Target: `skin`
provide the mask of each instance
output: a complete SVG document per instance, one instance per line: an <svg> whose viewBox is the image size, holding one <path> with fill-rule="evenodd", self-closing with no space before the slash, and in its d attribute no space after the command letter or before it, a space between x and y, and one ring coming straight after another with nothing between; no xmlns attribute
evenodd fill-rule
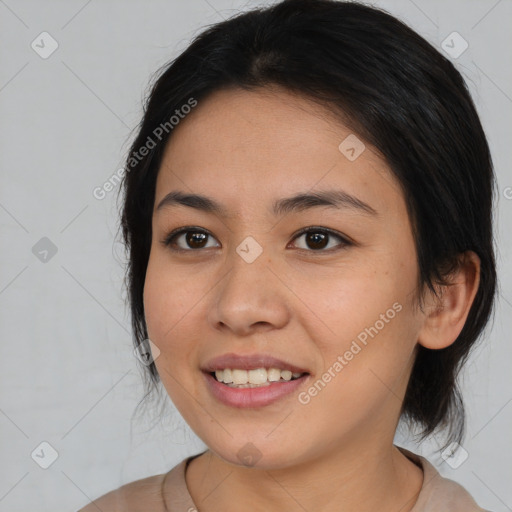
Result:
<svg viewBox="0 0 512 512"><path fill-rule="evenodd" d="M392 445L417 344L436 349L450 345L461 331L478 287L479 259L471 252L438 303L433 296L425 295L424 313L414 303L418 273L415 246L403 196L383 157L370 145L352 162L337 147L353 131L308 99L275 87L254 91L222 90L205 99L173 130L157 179L152 243L144 290L144 305L149 337L161 352L154 362L168 394L188 424L207 446L209 451L190 462L185 478L192 498L201 512L248 510L306 510L320 512L411 511L421 487L424 473ZM346 352L357 335L374 324L396 302L403 307L306 406L300 403L296 393L258 409L238 409L222 404L211 395L202 378L200 367L213 357L229 352L241 354L266 353L308 369L311 376L298 392L306 390ZM375 217L356 210L319 207L274 218L269 209L274 200L295 194L328 189L342 189L366 202L379 213ZM210 196L234 213L232 217L223 217L184 206L171 206L155 210L165 195L174 190ZM204 248L194 249L182 234L173 242L180 253L161 243L172 229L194 225L211 234ZM316 250L305 234L293 238L299 229L313 225L336 231L354 243L345 246L332 234L326 247ZM264 252L249 264L235 250L247 236L253 236ZM243 466L236 453L250 441L262 456L253 467Z"/></svg>

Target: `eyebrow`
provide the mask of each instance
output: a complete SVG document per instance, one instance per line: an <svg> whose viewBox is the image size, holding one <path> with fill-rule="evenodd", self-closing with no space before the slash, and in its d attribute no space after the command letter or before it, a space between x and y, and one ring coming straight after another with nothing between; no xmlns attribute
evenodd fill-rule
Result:
<svg viewBox="0 0 512 512"><path fill-rule="evenodd" d="M318 207L332 207L338 209L349 209L366 215L377 216L378 212L368 204L356 197L342 190L325 190L312 193L300 193L290 197L277 200L273 203L271 211L274 216L281 216L291 212L299 212ZM155 211L159 211L165 207L180 206L184 206L192 208L208 213L216 214L226 218L233 216L232 212L212 198L206 196L195 194L188 194L177 190L169 193L160 201Z"/></svg>

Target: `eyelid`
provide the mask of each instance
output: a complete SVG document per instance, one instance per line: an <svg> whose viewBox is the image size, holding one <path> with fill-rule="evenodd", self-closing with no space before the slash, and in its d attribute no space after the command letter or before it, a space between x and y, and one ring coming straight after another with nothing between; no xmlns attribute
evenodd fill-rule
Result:
<svg viewBox="0 0 512 512"><path fill-rule="evenodd" d="M311 250L299 248L299 251L310 253L329 253L344 249L346 247L356 245L356 243L351 238L332 229L320 226L307 226L294 233L291 237L293 241L304 234L311 232L321 233L325 233L330 237L335 237L341 242L337 247L325 250ZM183 226L173 230L165 236L161 243L166 247L176 252L201 252L201 249L187 249L171 247L171 241L180 235L189 232L203 233L215 239L216 239L208 230L195 226Z"/></svg>

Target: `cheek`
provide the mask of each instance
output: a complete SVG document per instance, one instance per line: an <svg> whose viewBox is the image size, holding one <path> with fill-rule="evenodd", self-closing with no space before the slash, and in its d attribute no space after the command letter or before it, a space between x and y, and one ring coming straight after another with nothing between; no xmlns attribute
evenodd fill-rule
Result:
<svg viewBox="0 0 512 512"><path fill-rule="evenodd" d="M186 288L180 285L158 260L150 257L146 274L143 294L144 310L145 319L149 338L156 344L161 351L161 355L156 362L157 367L162 364L162 360L167 360L170 352L175 356L179 356L173 348L173 342L176 338L176 334L179 329L179 320L185 316L186 301L182 292L186 293ZM175 293L178 288L182 293Z"/></svg>
<svg viewBox="0 0 512 512"><path fill-rule="evenodd" d="M337 382L346 379L361 392L367 387L370 391L373 382L378 386L379 378L385 383L393 385L406 369L415 346L418 327L418 321L411 306L411 291L414 287L416 276L415 267L412 261L406 263L397 263L398 259L383 258L378 264L374 264L369 272L347 275L337 283L329 284L315 300L315 304L321 308L321 316L329 328L329 335L325 338L319 337L317 343L322 353L325 372L343 357L343 370L334 373L345 376Z"/></svg>
<svg viewBox="0 0 512 512"><path fill-rule="evenodd" d="M186 319L187 305L184 295L186 288L177 283L173 276L160 265L157 258L149 260L143 293L144 311L148 335L151 340L160 350L160 354L154 361L161 380L169 396L175 405L182 409L187 407L187 401L183 393L183 384L189 377L187 372L189 361L191 357L191 349L183 335L183 324ZM189 381L185 387L190 387ZM182 290L179 294L175 290Z"/></svg>
<svg viewBox="0 0 512 512"><path fill-rule="evenodd" d="M191 308L189 304L192 300L189 283L187 285L185 276L177 270L172 271L162 255L152 251L148 264L145 280L143 295L145 317L148 329L148 334L163 343L167 343L165 333L171 339L174 328Z"/></svg>
<svg viewBox="0 0 512 512"><path fill-rule="evenodd" d="M168 320L168 314L165 313L169 311L168 305L166 303L165 284L164 280L157 278L158 274L157 270L150 260L148 266L144 285L143 296L144 312L149 338L160 346L162 339L162 333Z"/></svg>
<svg viewBox="0 0 512 512"><path fill-rule="evenodd" d="M160 375L167 389L173 385L173 380L168 374L172 375L182 381L192 379L189 368L196 368L198 364L197 359L197 348L205 334L204 324L200 325L198 318L206 318L205 283L203 279L193 279L190 272L186 273L182 271L177 267L171 268L163 255L157 254L150 257L146 274L143 296L145 317L149 338L160 349L160 355L155 362Z"/></svg>

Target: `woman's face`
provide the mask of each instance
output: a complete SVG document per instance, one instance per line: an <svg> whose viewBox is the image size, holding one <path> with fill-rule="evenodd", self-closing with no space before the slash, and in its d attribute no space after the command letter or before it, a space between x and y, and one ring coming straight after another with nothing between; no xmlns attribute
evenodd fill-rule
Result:
<svg viewBox="0 0 512 512"><path fill-rule="evenodd" d="M254 92L221 90L202 102L173 130L157 179L151 250L144 289L144 304L149 338L161 351L155 362L166 391L188 424L212 451L228 462L268 468L286 467L345 450L377 449L392 442L423 318L414 306L418 270L412 233L402 193L383 158L315 104L279 89ZM225 355L275 357L288 367L308 372L296 381L274 383L256 388L235 388L216 381L207 371L213 359ZM160 203L169 193L203 195L220 206L222 211L207 211L206 202L168 200L158 209ZM293 196L325 193L340 201L334 205L315 199L275 204ZM247 372L254 379L289 378L289 372ZM278 368L279 363L257 358L249 368ZM223 362L219 367L244 370L244 362ZM180 227L188 228L165 245L166 235ZM244 379L245 371L231 372L231 379ZM229 371L220 376L229 380Z"/></svg>

